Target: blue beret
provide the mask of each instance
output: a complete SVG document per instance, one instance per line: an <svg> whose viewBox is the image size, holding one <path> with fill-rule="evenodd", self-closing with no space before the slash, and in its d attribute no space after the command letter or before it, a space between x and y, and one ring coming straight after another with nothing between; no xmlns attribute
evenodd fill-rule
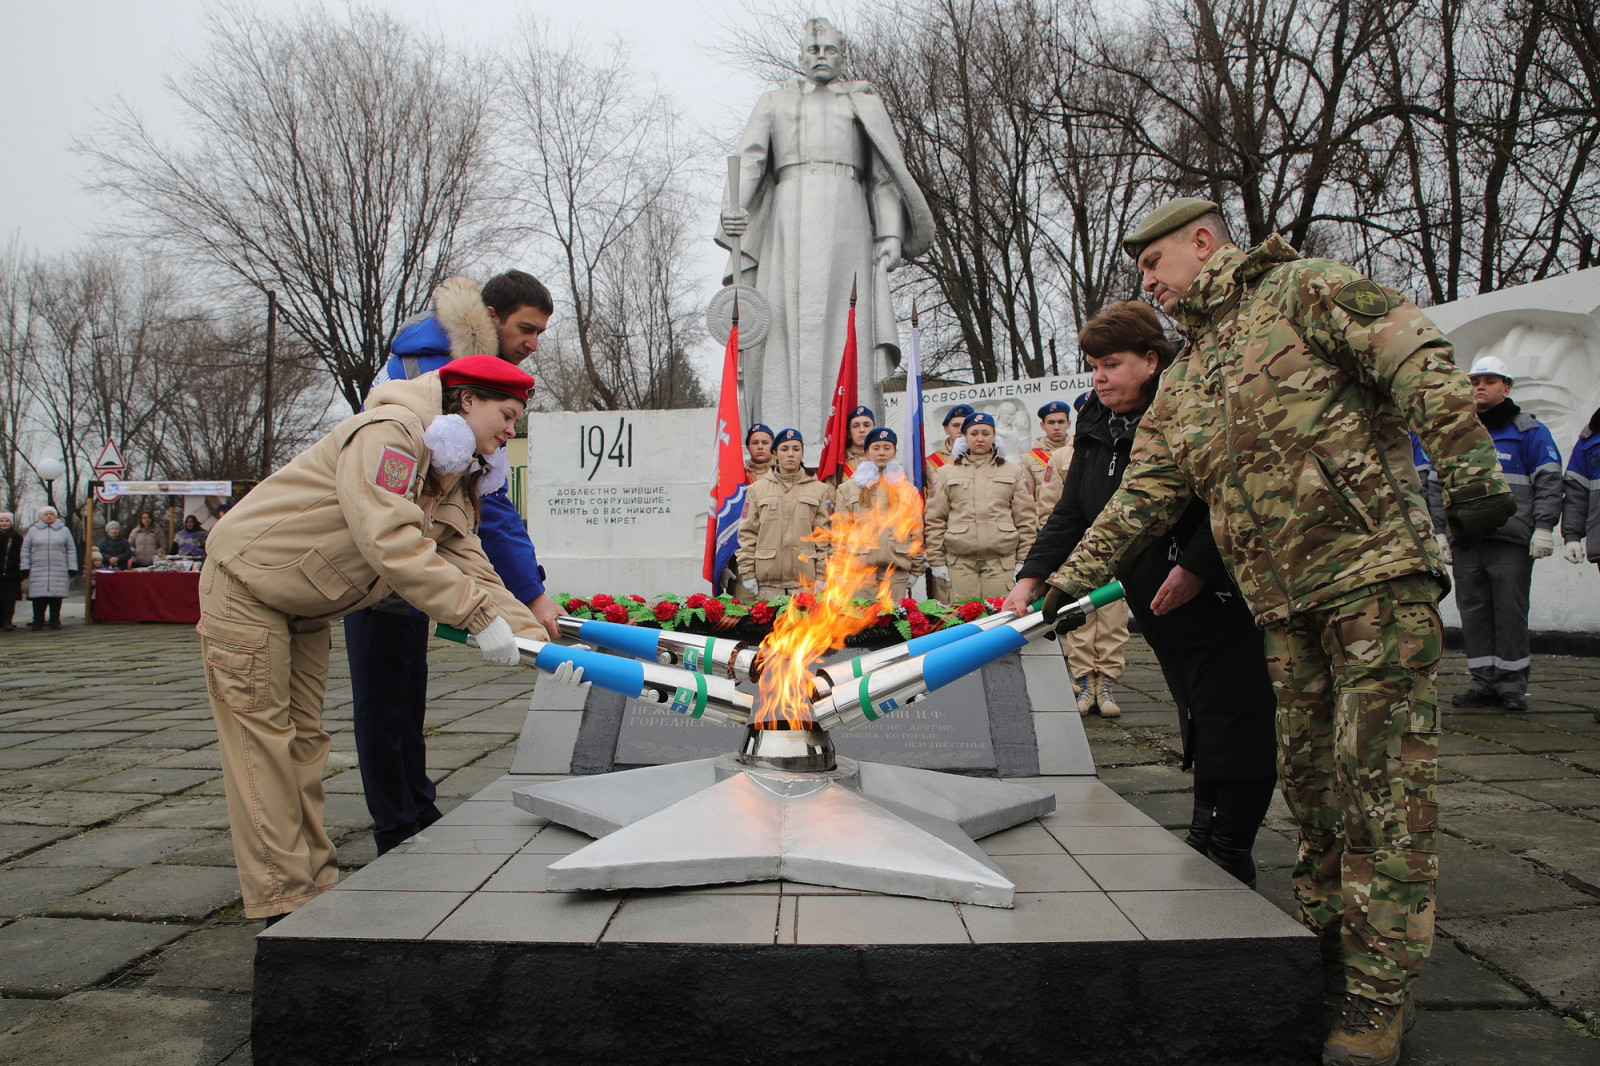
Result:
<svg viewBox="0 0 1600 1066"><path fill-rule="evenodd" d="M955 419L964 419L971 416L974 412L974 408L969 405L963 404L958 404L949 411L945 417L942 424L946 424Z"/></svg>
<svg viewBox="0 0 1600 1066"><path fill-rule="evenodd" d="M769 438L773 436L773 431L767 425L760 423L752 423L747 432L745 438L745 443L748 444L751 436L755 433L760 432L767 434Z"/></svg>
<svg viewBox="0 0 1600 1066"><path fill-rule="evenodd" d="M863 405L859 405L850 412L849 419L852 420L858 417L866 417L876 422L875 413L869 408Z"/></svg>
<svg viewBox="0 0 1600 1066"><path fill-rule="evenodd" d="M1052 414L1061 413L1070 415L1071 410L1067 404L1061 401L1052 401L1040 407L1037 412L1037 416L1042 420Z"/></svg>
<svg viewBox="0 0 1600 1066"><path fill-rule="evenodd" d="M879 441L886 441L897 446L898 440L896 433L888 427L876 427L868 433L865 439L865 444L869 446Z"/></svg>
<svg viewBox="0 0 1600 1066"><path fill-rule="evenodd" d="M1086 403L1093 392L1092 388L1083 392L1076 397L1073 404L1075 410L1081 410Z"/></svg>
<svg viewBox="0 0 1600 1066"><path fill-rule="evenodd" d="M967 417L964 422L962 428L963 432L975 426L982 425L986 425L993 429L996 425L994 417L990 414L986 412L975 412Z"/></svg>
<svg viewBox="0 0 1600 1066"><path fill-rule="evenodd" d="M779 445L786 442L792 441L803 444L803 437L797 429L787 428L778 432L774 439L774 448Z"/></svg>

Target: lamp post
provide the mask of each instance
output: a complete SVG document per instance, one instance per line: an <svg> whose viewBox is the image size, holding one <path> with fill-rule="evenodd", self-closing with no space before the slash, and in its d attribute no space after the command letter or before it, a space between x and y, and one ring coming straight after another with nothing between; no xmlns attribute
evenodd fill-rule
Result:
<svg viewBox="0 0 1600 1066"><path fill-rule="evenodd" d="M47 458L38 462L35 466L36 472L44 484L47 494L47 500L51 509L56 507L53 495L53 481L65 474L65 465L57 458Z"/></svg>

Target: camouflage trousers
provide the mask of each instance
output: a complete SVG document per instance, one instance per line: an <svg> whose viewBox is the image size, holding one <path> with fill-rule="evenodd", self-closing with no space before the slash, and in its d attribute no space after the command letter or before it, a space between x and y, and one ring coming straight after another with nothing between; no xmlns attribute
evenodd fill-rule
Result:
<svg viewBox="0 0 1600 1066"><path fill-rule="evenodd" d="M1342 968L1344 989L1382 1002L1400 1003L1406 985L1423 970L1434 936L1437 873L1435 788L1439 729L1435 681L1442 645L1437 582L1420 574L1375 585L1265 630L1268 666L1278 701L1280 785L1301 834L1293 884L1302 922L1320 937L1326 973Z"/></svg>

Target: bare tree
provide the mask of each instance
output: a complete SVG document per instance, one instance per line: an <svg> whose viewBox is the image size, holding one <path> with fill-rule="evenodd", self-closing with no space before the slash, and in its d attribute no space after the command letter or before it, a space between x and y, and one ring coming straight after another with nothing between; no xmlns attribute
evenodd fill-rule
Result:
<svg viewBox="0 0 1600 1066"><path fill-rule="evenodd" d="M434 288L483 248L486 229L478 193L484 170L484 67L378 12L357 7L342 16L313 10L286 20L235 7L208 18L205 51L167 82L185 117L186 145L161 142L126 103L115 108L103 133L81 147L99 166L99 186L135 205L139 224L129 235L153 239L243 289L281 294L283 325L331 372L351 410L359 410L401 321L426 305Z"/></svg>
<svg viewBox="0 0 1600 1066"><path fill-rule="evenodd" d="M604 410L701 401L687 386L694 379L682 356L695 336L687 273L688 194L683 186L692 153L681 136L679 117L664 94L640 86L620 42L595 50L555 42L547 31L529 22L517 44L503 96L507 105L497 124L505 145L497 154L507 160L507 189L502 200L518 229L566 280L571 312L541 361L576 360L586 385L570 394L567 402Z"/></svg>
<svg viewBox="0 0 1600 1066"><path fill-rule="evenodd" d="M37 355L37 267L21 246L13 240L0 252L0 510L21 507L28 487L30 466L28 461L30 396L27 386Z"/></svg>

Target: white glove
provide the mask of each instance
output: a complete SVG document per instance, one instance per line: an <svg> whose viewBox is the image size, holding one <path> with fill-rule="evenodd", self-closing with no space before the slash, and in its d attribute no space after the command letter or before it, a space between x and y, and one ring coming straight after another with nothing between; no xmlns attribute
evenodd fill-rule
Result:
<svg viewBox="0 0 1600 1066"><path fill-rule="evenodd" d="M852 477L854 482L864 488L873 485L879 478L879 469L875 463L870 460L864 460L856 469Z"/></svg>
<svg viewBox="0 0 1600 1066"><path fill-rule="evenodd" d="M554 670L550 672L548 676L551 680L565 684L576 686L583 684L584 671L582 667L578 667L570 660L562 663Z"/></svg>
<svg viewBox="0 0 1600 1066"><path fill-rule="evenodd" d="M1536 560L1550 556L1554 551L1554 537L1553 530L1539 528L1534 530L1529 547L1529 555Z"/></svg>
<svg viewBox="0 0 1600 1066"><path fill-rule="evenodd" d="M521 661L514 634L508 622L503 618L497 617L474 637L483 656L488 662L509 666L518 665Z"/></svg>
<svg viewBox="0 0 1600 1066"><path fill-rule="evenodd" d="M1443 561L1447 566L1453 564L1453 553L1448 538L1441 535L1436 538L1436 544L1440 555Z"/></svg>
<svg viewBox="0 0 1600 1066"><path fill-rule="evenodd" d="M941 581L948 581L949 577L949 571L947 566L943 565L937 565L930 568L930 572L935 579Z"/></svg>
<svg viewBox="0 0 1600 1066"><path fill-rule="evenodd" d="M754 579L749 579L741 583L742 587L749 595L752 599L758 596L760 587L758 581Z"/></svg>
<svg viewBox="0 0 1600 1066"><path fill-rule="evenodd" d="M1581 564L1587 561L1584 543L1581 539L1566 542L1563 551L1564 558L1569 562L1575 564Z"/></svg>

